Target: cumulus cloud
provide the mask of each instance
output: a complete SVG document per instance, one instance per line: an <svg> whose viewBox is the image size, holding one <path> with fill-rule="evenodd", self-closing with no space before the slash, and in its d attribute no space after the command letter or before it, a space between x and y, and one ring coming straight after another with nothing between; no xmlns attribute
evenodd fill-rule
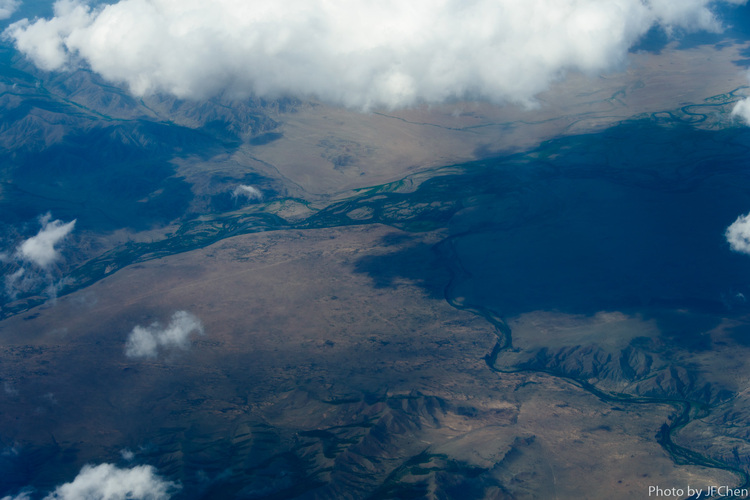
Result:
<svg viewBox="0 0 750 500"><path fill-rule="evenodd" d="M194 333L202 335L204 331L202 324L196 316L186 311L177 311L173 315L169 324L164 328L157 322L147 327L137 326L133 329L126 340L125 355L131 358L156 358L160 348L172 349L177 348L185 350L189 347L189 337Z"/></svg>
<svg viewBox="0 0 750 500"><path fill-rule="evenodd" d="M239 198L243 197L249 200L257 200L259 201L263 199L263 195L261 191L253 186L249 185L238 185L232 192L232 198Z"/></svg>
<svg viewBox="0 0 750 500"><path fill-rule="evenodd" d="M85 465L73 481L59 486L43 500L79 500L83 499L112 500L136 499L143 500L167 500L180 488L176 483L165 480L157 475L155 469L150 466L138 466L127 469L122 469L107 463L96 466Z"/></svg>
<svg viewBox="0 0 750 500"><path fill-rule="evenodd" d="M732 110L731 115L739 118L746 123L744 124L750 125L750 98L746 98L737 102Z"/></svg>
<svg viewBox="0 0 750 500"><path fill-rule="evenodd" d="M725 235L726 239L730 246L731 250L742 253L750 254L750 213L739 216L726 230Z"/></svg>
<svg viewBox="0 0 750 500"><path fill-rule="evenodd" d="M13 299L21 292L35 288L39 284L41 277L36 275L30 277L26 274L26 270L23 268L18 268L13 272L5 276L4 281L6 295Z"/></svg>
<svg viewBox="0 0 750 500"><path fill-rule="evenodd" d="M110 81L124 83L135 96L164 92L182 98L203 98L223 92L233 96L317 95L320 99L360 108L382 105L392 107L466 97L534 104L534 96L571 69L593 74L622 65L629 48L655 24L670 32L673 28L718 31L722 26L709 7L714 0L385 0L378 2L366 0L212 0L121 0L113 4L91 7L79 0L57 0L52 19L22 20L11 25L4 34L40 68L57 71L84 63ZM722 0L726 3L741 4L747 0Z"/></svg>
<svg viewBox="0 0 750 500"><path fill-rule="evenodd" d="M17 9L21 4L20 0L0 0L0 20L6 19L10 17Z"/></svg>
<svg viewBox="0 0 750 500"><path fill-rule="evenodd" d="M51 297L55 297L58 290L64 284L60 277L60 270L52 265L61 260L60 247L63 242L70 234L75 226L76 220L65 223L60 220L52 220L51 214L47 213L39 218L42 227L37 234L21 242L12 253L0 253L0 261L9 265L11 270L4 276L5 294L14 300L21 293L44 293Z"/></svg>
<svg viewBox="0 0 750 500"><path fill-rule="evenodd" d="M43 227L37 234L21 243L18 248L16 253L18 257L39 267L43 268L47 268L60 258L59 253L55 246L66 238L75 226L76 220L66 223L59 220L50 221L52 215L48 213L40 219Z"/></svg>
<svg viewBox="0 0 750 500"><path fill-rule="evenodd" d="M0 500L32 500L32 491L30 490L26 490L28 491L23 491L13 496L6 496L1 499Z"/></svg>

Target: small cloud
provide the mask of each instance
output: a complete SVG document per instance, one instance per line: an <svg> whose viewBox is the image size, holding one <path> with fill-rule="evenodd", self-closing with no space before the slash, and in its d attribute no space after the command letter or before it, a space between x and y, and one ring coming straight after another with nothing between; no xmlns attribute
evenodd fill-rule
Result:
<svg viewBox="0 0 750 500"><path fill-rule="evenodd" d="M726 229L725 234L726 239L729 244L732 251L748 254L750 255L750 213L740 216Z"/></svg>
<svg viewBox="0 0 750 500"><path fill-rule="evenodd" d="M738 117L746 123L744 124L750 125L750 98L745 98L736 103L730 115Z"/></svg>
<svg viewBox="0 0 750 500"><path fill-rule="evenodd" d="M15 457L19 456L20 452L18 447L14 446L3 449L0 453L0 456L5 457Z"/></svg>
<svg viewBox="0 0 750 500"><path fill-rule="evenodd" d="M55 298L59 289L66 283L61 278L61 271L54 264L62 260L60 248L63 242L70 234L75 226L76 220L71 221L66 223L60 220L52 220L51 214L47 213L39 218L42 227L37 234L21 242L12 253L4 252L0 254L0 262L10 265L10 269L4 278L5 293L12 301L20 294L35 293L44 294L51 298Z"/></svg>
<svg viewBox="0 0 750 500"><path fill-rule="evenodd" d="M126 356L133 358L156 358L158 344L156 335L152 332L159 329L156 323L147 328L136 326L130 334L126 342Z"/></svg>
<svg viewBox="0 0 750 500"><path fill-rule="evenodd" d="M138 499L147 500L167 500L180 488L178 484L164 479L157 475L155 468L148 466L138 466L128 469L121 469L112 464L105 463L97 466L85 465L75 479L58 487L44 498L44 500L74 500L89 499L112 500Z"/></svg>
<svg viewBox="0 0 750 500"><path fill-rule="evenodd" d="M0 20L8 19L17 9L21 4L20 0L0 0Z"/></svg>
<svg viewBox="0 0 750 500"><path fill-rule="evenodd" d="M159 347L170 349L177 348L185 350L189 347L189 338L191 334L196 333L200 335L204 334L204 329L199 319L194 315L186 311L177 311L173 315L169 324L164 328L157 322L147 327L137 326L132 330L126 341L125 352L126 356L132 358L157 358Z"/></svg>
<svg viewBox="0 0 750 500"><path fill-rule="evenodd" d="M5 394L10 396L14 396L19 394L19 392L11 382L5 381L4 381L3 385Z"/></svg>
<svg viewBox="0 0 750 500"><path fill-rule="evenodd" d="M5 289L6 295L13 299L15 299L19 292L20 292L34 288L38 285L38 280L36 276L29 278L28 276L24 278L26 271L23 267L18 269L5 277Z"/></svg>
<svg viewBox="0 0 750 500"><path fill-rule="evenodd" d="M32 495L31 497L32 490L27 489L25 490L20 492L16 495L12 496L6 496L1 499L0 500L32 500Z"/></svg>
<svg viewBox="0 0 750 500"><path fill-rule="evenodd" d="M736 117L743 121L746 125L750 125L750 96L740 100L736 103L731 112L731 117ZM750 71L748 71L747 76L750 80Z"/></svg>
<svg viewBox="0 0 750 500"><path fill-rule="evenodd" d="M122 449L121 451L120 449L120 454L123 459L124 460L129 462L133 460L135 457L135 453L132 451L128 449Z"/></svg>
<svg viewBox="0 0 750 500"><path fill-rule="evenodd" d="M59 251L55 248L58 243L65 239L75 226L76 220L66 223L59 220L50 221L52 215L49 212L40 219L43 226L37 234L21 243L17 250L16 255L21 259L42 268L47 268L60 258Z"/></svg>
<svg viewBox="0 0 750 500"><path fill-rule="evenodd" d="M260 201L263 199L263 195L261 191L253 186L249 185L238 185L232 192L232 198L238 198L243 197L249 200L256 200Z"/></svg>

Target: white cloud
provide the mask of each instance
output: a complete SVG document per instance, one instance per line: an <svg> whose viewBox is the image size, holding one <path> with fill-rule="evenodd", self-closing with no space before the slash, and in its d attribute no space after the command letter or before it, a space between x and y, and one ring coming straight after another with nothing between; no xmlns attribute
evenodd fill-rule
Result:
<svg viewBox="0 0 750 500"><path fill-rule="evenodd" d="M174 348L187 349L189 345L189 338L191 334L196 333L202 335L204 330L200 320L194 315L186 311L177 311L173 315L169 324L163 329L159 323L154 323L148 327L136 326L131 332L126 340L125 355L131 358L156 358L160 347L169 349Z"/></svg>
<svg viewBox="0 0 750 500"><path fill-rule="evenodd" d="M26 491L21 492L14 496L6 496L1 499L0 500L32 500L31 491L28 490Z"/></svg>
<svg viewBox="0 0 750 500"><path fill-rule="evenodd" d="M732 111L732 116L736 116L743 120L747 125L750 125L750 98L746 98L737 102Z"/></svg>
<svg viewBox="0 0 750 500"><path fill-rule="evenodd" d="M21 4L21 0L0 0L0 20L6 19L10 17L18 8Z"/></svg>
<svg viewBox="0 0 750 500"><path fill-rule="evenodd" d="M6 19L10 17L17 9L21 4L20 0L0 0L0 20Z"/></svg>
<svg viewBox="0 0 750 500"><path fill-rule="evenodd" d="M750 213L740 216L726 229L725 236L727 241L730 245L730 248L734 251L747 254L750 254Z"/></svg>
<svg viewBox="0 0 750 500"><path fill-rule="evenodd" d="M650 0L650 5L660 24L664 26L669 31L676 26L682 27L689 30L706 30L716 32L721 31L721 25L711 11L706 8L708 2L701 0L682 0L678 1L670 0ZM740 5L745 4L746 0L726 0L725 3Z"/></svg>
<svg viewBox="0 0 750 500"><path fill-rule="evenodd" d="M59 220L51 221L51 214L47 213L39 218L42 227L37 234L23 241L17 245L12 253L0 253L0 262L10 265L8 272L4 277L5 293L9 298L14 299L20 294L27 293L43 293L52 298L56 297L58 291L65 284L65 280L61 278L61 270L53 265L62 258L58 247L69 235L75 226L76 220L66 223Z"/></svg>
<svg viewBox="0 0 750 500"><path fill-rule="evenodd" d="M26 271L24 268L19 268L10 274L5 276L5 293L14 300L20 291L22 292L37 286L41 279L37 276L33 276L30 281L28 277L24 278Z"/></svg>
<svg viewBox="0 0 750 500"><path fill-rule="evenodd" d="M709 8L712 0L387 0L376 2L365 0L225 0L121 0L115 4L90 7L78 0L57 0L53 19L20 20L5 31L5 35L43 70L60 70L83 62L109 80L126 84L133 94L167 93L182 98L203 98L223 92L234 96L315 95L322 99L360 108L381 105L396 107L420 102L438 102L457 97L483 97L497 102L512 101L533 105L533 97L569 70L595 73L622 65L631 46L652 27L719 30L721 25ZM723 0L737 5L747 0Z"/></svg>
<svg viewBox="0 0 750 500"><path fill-rule="evenodd" d="M150 466L138 466L128 469L120 469L114 465L105 463L97 466L85 465L77 476L72 482L60 485L43 500L79 500L83 499L100 500L123 500L128 499L151 500L168 500L178 488L177 484L163 479L157 475L155 469Z"/></svg>
<svg viewBox="0 0 750 500"><path fill-rule="evenodd" d="M42 268L47 268L53 263L59 259L59 251L54 247L69 235L75 225L76 220L66 223L59 220L50 221L51 216L48 212L41 220L43 226L37 234L21 243L17 249L16 255L21 259L34 264Z"/></svg>
<svg viewBox="0 0 750 500"><path fill-rule="evenodd" d="M750 97L739 100L735 105L732 110L731 115L734 117L738 117L748 125L750 125ZM747 76L750 80L750 71L748 71Z"/></svg>
<svg viewBox="0 0 750 500"><path fill-rule="evenodd" d="M158 345L156 336L151 330L158 330L158 325L154 324L147 328L136 326L131 332L126 342L126 356L134 358L155 358L158 353Z"/></svg>
<svg viewBox="0 0 750 500"><path fill-rule="evenodd" d="M263 195L261 191L253 186L249 185L238 185L232 192L232 197L235 198L244 197L250 200L259 200L259 201L263 199Z"/></svg>

